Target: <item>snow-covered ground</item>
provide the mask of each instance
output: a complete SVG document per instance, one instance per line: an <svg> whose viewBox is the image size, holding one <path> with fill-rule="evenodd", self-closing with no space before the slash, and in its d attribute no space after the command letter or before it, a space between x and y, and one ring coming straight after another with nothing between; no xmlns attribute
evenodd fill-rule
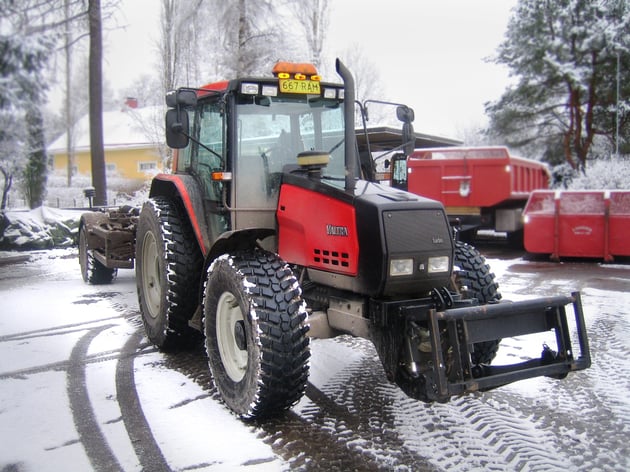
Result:
<svg viewBox="0 0 630 472"><path fill-rule="evenodd" d="M444 405L427 405L410 399L386 380L375 351L367 341L346 337L312 342L311 380L305 397L286 418L262 424L248 424L237 419L222 406L208 376L202 350L172 354L159 353L145 340L137 307L134 271L122 271L113 285L92 286L82 283L75 249L29 252L30 261L0 266L0 470L34 471L137 470L348 470L546 470L630 470L630 400L630 266L619 264L575 263L561 264L512 258L490 258L505 299L519 299L582 290L594 366L560 381L541 378L516 383L489 393L464 396ZM499 359L519 358L531 343L539 350L541 340L509 339L502 342Z"/></svg>

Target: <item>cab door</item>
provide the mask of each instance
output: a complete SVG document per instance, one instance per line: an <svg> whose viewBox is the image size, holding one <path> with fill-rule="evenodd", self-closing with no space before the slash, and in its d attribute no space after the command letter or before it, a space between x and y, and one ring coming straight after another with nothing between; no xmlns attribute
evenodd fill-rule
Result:
<svg viewBox="0 0 630 472"><path fill-rule="evenodd" d="M209 236L212 243L222 234L230 229L229 214L226 210L224 203L225 186L229 183L212 176L226 171L226 131L225 118L221 101L219 97L212 97L199 102L195 111L191 133L194 139L187 149L190 154L184 161L188 163L190 173L195 177L198 182L204 203L206 222L209 229Z"/></svg>

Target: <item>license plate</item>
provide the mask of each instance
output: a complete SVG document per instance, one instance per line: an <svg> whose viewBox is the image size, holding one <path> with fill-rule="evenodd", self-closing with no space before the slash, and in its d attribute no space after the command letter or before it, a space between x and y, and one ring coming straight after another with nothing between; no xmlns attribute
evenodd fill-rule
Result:
<svg viewBox="0 0 630 472"><path fill-rule="evenodd" d="M286 93L311 94L320 94L320 82L307 80L281 79L279 83L281 92Z"/></svg>

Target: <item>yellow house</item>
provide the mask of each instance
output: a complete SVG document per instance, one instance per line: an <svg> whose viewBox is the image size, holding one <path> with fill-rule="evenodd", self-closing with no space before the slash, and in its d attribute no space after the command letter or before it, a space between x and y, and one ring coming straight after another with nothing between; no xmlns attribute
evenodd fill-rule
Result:
<svg viewBox="0 0 630 472"><path fill-rule="evenodd" d="M107 172L127 179L146 180L163 169L160 150L164 148L164 133L163 129L164 115L164 108L155 106L151 107L135 108L135 101L127 100L125 106L120 110L103 113L103 127L105 159ZM89 115L86 115L77 122L74 128L74 157L73 174L91 175L91 163L89 121ZM48 147L48 153L51 158L54 171L64 172L68 169L67 143L67 133L64 133Z"/></svg>

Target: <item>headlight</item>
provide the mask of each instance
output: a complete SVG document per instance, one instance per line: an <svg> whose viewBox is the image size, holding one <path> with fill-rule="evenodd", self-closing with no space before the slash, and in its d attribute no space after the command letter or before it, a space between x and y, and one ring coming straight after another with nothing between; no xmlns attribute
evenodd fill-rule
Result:
<svg viewBox="0 0 630 472"><path fill-rule="evenodd" d="M407 259L392 259L390 262L389 275L393 277L399 276L412 275L414 266L412 257Z"/></svg>
<svg viewBox="0 0 630 472"><path fill-rule="evenodd" d="M254 95L258 94L259 88L258 84L256 83L241 83L241 93L243 94Z"/></svg>
<svg viewBox="0 0 630 472"><path fill-rule="evenodd" d="M429 257L428 262L428 273L433 273L448 272L450 268L449 260L449 256L439 256L437 257Z"/></svg>

